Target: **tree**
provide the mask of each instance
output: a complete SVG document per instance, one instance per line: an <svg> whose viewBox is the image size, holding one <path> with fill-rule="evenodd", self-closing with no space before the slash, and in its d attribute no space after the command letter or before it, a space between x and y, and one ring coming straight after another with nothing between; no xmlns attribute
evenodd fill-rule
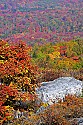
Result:
<svg viewBox="0 0 83 125"><path fill-rule="evenodd" d="M2 117L1 119L5 117L4 113L6 112L5 107L8 105L12 107L14 107L14 103L18 100L22 101L26 101L31 102L29 101L34 101L36 97L35 90L37 86L35 78L35 76L37 68L31 64L31 58L29 54L31 49L31 47L28 47L24 42L20 41L21 42L12 43L8 44L8 42L1 40L0 43L0 77L1 81L0 90L0 113L2 114L1 117ZM4 105L4 110L3 108Z"/></svg>
<svg viewBox="0 0 83 125"><path fill-rule="evenodd" d="M31 48L27 46L24 42L21 41L13 44L11 42L10 46L7 42L1 41L0 44L0 68L1 66L0 71L0 77L5 85L11 85L11 83L18 88L24 90L28 91L30 93L34 93L36 85L35 82L34 77L36 69L35 67L31 65L31 59L29 53L31 49Z"/></svg>

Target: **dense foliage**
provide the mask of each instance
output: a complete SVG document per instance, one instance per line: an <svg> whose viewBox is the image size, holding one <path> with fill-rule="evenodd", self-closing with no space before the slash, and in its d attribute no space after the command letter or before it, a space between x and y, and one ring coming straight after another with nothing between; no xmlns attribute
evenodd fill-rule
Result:
<svg viewBox="0 0 83 125"><path fill-rule="evenodd" d="M69 76L76 75L75 77L79 79L83 80L83 69L82 71L83 63L83 40L81 39L76 39L78 40L67 42L62 42L54 44L51 43L45 44L41 46L37 44L36 43L34 47L27 46L24 42L20 41L15 43L9 43L5 41L1 40L0 43L0 82L1 80L0 89L0 124L9 123L13 121L14 119L14 124L18 124L19 121L21 125L21 121L16 120L15 117L14 112L25 112L26 109L26 114L27 116L23 118L25 124L32 125L40 122L41 120L41 124L46 125L57 125L61 124L63 125L67 124L70 125L69 120L69 119L82 116L83 106L83 99L72 96L65 97L64 102L61 102L61 101L57 104L52 105L51 107L47 108L48 106L47 104L43 104L37 97L35 92L36 88L40 85L37 83L44 81L52 80L61 76ZM42 113L37 114L33 114L38 110L40 106L45 106L46 111ZM26 118L30 118L28 120L28 122ZM48 116L51 114L51 117ZM75 74L73 73L77 73L77 75ZM57 113L58 110L58 115Z"/></svg>
<svg viewBox="0 0 83 125"><path fill-rule="evenodd" d="M83 98L70 95L66 96L62 103L61 99L57 104L50 105L44 103L37 97L36 92L36 88L39 87L42 81L50 81L62 76L72 76L80 80L83 80L83 25L82 27L83 21L83 14L82 10L83 6L83 0L11 0L0 0L0 38L4 40L0 40L0 124L3 125L62 125L77 125L77 121L70 122L71 119L79 117L83 117ZM43 111L38 113L36 112L42 105L46 109Z"/></svg>
<svg viewBox="0 0 83 125"><path fill-rule="evenodd" d="M15 43L16 44L11 44L9 45L8 43L4 41L0 41L0 77L3 83L7 84L5 85L10 85L10 86L14 84L14 88L15 86L20 89L31 92L31 87L34 93L34 91L36 86L35 84L34 73L35 75L34 70L36 73L36 68L33 67L30 62L31 62L31 60L29 54L31 47L28 47L25 43L21 42ZM26 90L25 90L25 86L26 86Z"/></svg>
<svg viewBox="0 0 83 125"><path fill-rule="evenodd" d="M61 42L54 44L51 43L45 44L41 46L40 46L36 44L35 45L32 50L32 54L33 62L38 65L38 66L43 74L40 74L42 75L44 74L45 75L40 77L42 77L41 79L45 81L50 80L52 80L58 77L63 76L75 76L77 78L78 75L78 79L83 79L83 71L82 73L83 65L83 39L77 39L77 40L66 42Z"/></svg>
<svg viewBox="0 0 83 125"><path fill-rule="evenodd" d="M8 118L9 114L10 113L6 114L6 106L9 106L9 111L12 112L10 109L13 108L15 108L15 106L14 104L19 101L22 102L26 102L27 100L27 108L30 101L34 101L36 98L35 88L37 87L36 81L35 78L37 68L31 64L31 59L29 54L31 49L31 47L28 47L25 43L21 41L14 44L7 44L9 43L2 40L0 42L0 82L1 80L0 89L0 122L3 123L5 119L6 120L7 120L6 115ZM19 107L17 104L17 108L20 108L20 104ZM25 108L24 106L23 108Z"/></svg>
<svg viewBox="0 0 83 125"><path fill-rule="evenodd" d="M28 125L77 125L77 121L75 120L74 122L74 119L71 123L71 119L73 119L77 117L83 117L83 98L78 98L74 96L68 95L70 96L66 96L63 102L60 101L56 104L52 104L54 105L49 106L45 109L46 110L42 112L37 114L34 114L30 116L28 116L28 120L26 119L24 118L26 117L22 117L18 120L15 120L12 125L16 125L18 124L23 125L21 124Z"/></svg>
<svg viewBox="0 0 83 125"><path fill-rule="evenodd" d="M83 3L83 1L81 0L50 0L52 1L48 0L16 0L12 1L8 0L0 0L0 25L1 23L0 30L0 34L1 38L6 39L12 41L22 40L27 42L29 44L34 44L35 42L44 43L42 42L68 41L75 38L76 37L83 37L82 27L83 21L82 17L83 17L82 9Z"/></svg>

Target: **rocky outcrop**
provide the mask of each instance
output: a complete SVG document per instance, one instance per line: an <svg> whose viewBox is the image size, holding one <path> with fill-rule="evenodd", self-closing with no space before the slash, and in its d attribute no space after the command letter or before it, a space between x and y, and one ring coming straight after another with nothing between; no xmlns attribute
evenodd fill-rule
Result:
<svg viewBox="0 0 83 125"><path fill-rule="evenodd" d="M53 103L58 101L60 99L64 100L62 99L66 96L64 95L72 94L72 95L76 94L78 96L82 94L82 89L83 85L82 81L76 79L72 77L60 77L60 78L53 80L55 81L43 82L42 81L41 86L39 89L38 87L36 91L37 93L39 98L44 102L49 104L53 104Z"/></svg>

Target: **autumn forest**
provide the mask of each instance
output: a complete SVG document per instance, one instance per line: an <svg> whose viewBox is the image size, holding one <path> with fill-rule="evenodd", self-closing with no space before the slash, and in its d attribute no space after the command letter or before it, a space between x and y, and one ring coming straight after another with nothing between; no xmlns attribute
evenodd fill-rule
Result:
<svg viewBox="0 0 83 125"><path fill-rule="evenodd" d="M0 125L77 125L77 118L83 117L83 90L81 95L78 96L74 95L65 95L64 100L58 100L58 102L51 105L47 103L42 102L42 100L38 98L38 96L35 91L40 87L42 82L46 82L54 80L61 77L73 77L78 80L83 81L83 25L82 27L83 21L83 13L82 15L83 7L83 0L20 0L0 0ZM40 112L36 113L41 107L45 109Z"/></svg>

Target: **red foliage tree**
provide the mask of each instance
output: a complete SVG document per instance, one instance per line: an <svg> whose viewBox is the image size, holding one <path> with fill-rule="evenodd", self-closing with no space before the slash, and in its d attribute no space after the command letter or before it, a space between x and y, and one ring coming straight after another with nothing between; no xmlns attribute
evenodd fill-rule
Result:
<svg viewBox="0 0 83 125"><path fill-rule="evenodd" d="M31 65L31 59L29 55L29 53L31 49L31 48L27 46L24 42L16 42L18 43L8 45L8 43L4 41L1 41L0 44L0 78L2 79L3 83L7 84L5 85L10 85L11 82L15 85L21 89L26 89L26 91L31 92L32 92L32 86L34 91L36 86L35 82L34 77L36 69L35 67Z"/></svg>
<svg viewBox="0 0 83 125"><path fill-rule="evenodd" d="M12 107L14 106L14 101L20 100L22 101L26 101L26 100L30 101L34 101L35 97L36 97L35 90L35 89L37 86L35 79L35 74L37 69L31 63L31 58L29 54L31 49L31 47L28 47L24 42L20 41L21 42L12 43L8 44L8 42L1 40L0 43L0 78L1 82L0 89L0 112L1 116L0 121L1 123L6 120L7 120L5 114L7 115L9 114L5 113L6 111L5 107L8 105Z"/></svg>

